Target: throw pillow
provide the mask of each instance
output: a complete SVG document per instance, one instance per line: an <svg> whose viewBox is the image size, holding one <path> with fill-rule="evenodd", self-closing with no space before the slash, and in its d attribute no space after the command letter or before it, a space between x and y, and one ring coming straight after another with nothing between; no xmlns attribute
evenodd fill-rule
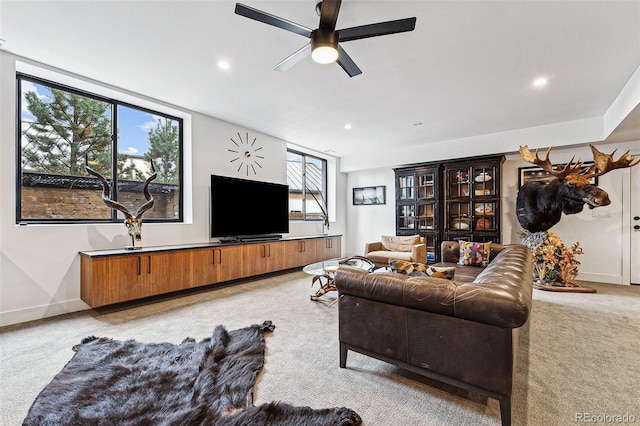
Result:
<svg viewBox="0 0 640 426"><path fill-rule="evenodd" d="M393 273L394 272L408 275L413 272L414 268L414 264L413 263L401 260L389 260L389 267Z"/></svg>
<svg viewBox="0 0 640 426"><path fill-rule="evenodd" d="M414 277L425 276L437 278L442 278L451 280L454 278L456 267L438 267L430 266L420 263L414 263L401 260L391 260L389 263L389 267L393 273L394 272Z"/></svg>
<svg viewBox="0 0 640 426"><path fill-rule="evenodd" d="M459 241L460 248L459 263L461 265L487 266L489 262L490 250L490 242L484 243L475 242Z"/></svg>
<svg viewBox="0 0 640 426"><path fill-rule="evenodd" d="M411 236L381 236L381 242L383 246L386 250L393 251L410 252L413 245L420 243L420 235L415 235Z"/></svg>
<svg viewBox="0 0 640 426"><path fill-rule="evenodd" d="M426 270L426 274L431 277L438 278L442 278L452 280L454 277L456 269L455 267L439 267L429 266Z"/></svg>

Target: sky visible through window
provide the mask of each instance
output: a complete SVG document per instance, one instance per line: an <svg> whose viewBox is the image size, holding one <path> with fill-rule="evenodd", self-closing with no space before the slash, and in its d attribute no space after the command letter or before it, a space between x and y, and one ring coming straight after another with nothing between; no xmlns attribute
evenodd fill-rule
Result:
<svg viewBox="0 0 640 426"><path fill-rule="evenodd" d="M123 106L118 106L118 132L119 136L118 145L118 152L132 156L142 156L148 151L149 147L148 134L150 130L155 128L158 122L165 119L144 111ZM21 117L23 123L33 122L35 118L27 109L28 103L24 97L24 93L29 92L36 92L39 98L45 102L50 101L50 92L47 87L27 80L22 80L22 91L23 93Z"/></svg>

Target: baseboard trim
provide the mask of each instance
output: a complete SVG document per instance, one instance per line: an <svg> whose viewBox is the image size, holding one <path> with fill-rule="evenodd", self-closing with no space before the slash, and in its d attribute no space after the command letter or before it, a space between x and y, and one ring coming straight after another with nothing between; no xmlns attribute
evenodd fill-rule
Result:
<svg viewBox="0 0 640 426"><path fill-rule="evenodd" d="M630 285L630 282L624 282L623 277L619 275L609 275L593 273L579 273L577 280L580 281L584 281L600 283L618 284L625 285Z"/></svg>
<svg viewBox="0 0 640 426"><path fill-rule="evenodd" d="M53 303L51 304L0 313L0 326L7 326L32 321L48 318L64 314L91 309L85 302L80 299L66 301Z"/></svg>

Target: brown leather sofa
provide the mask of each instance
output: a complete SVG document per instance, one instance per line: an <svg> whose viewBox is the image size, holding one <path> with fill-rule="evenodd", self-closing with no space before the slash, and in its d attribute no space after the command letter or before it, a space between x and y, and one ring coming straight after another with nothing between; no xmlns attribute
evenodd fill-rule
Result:
<svg viewBox="0 0 640 426"><path fill-rule="evenodd" d="M346 367L347 353L352 350L391 363L410 371L499 400L503 425L511 425L511 401L517 329L526 323L530 313L532 296L532 254L524 245L492 245L491 261L486 268L456 265L454 280L428 277L412 277L393 272L370 273L357 268L340 266L335 277L335 284L339 293L339 320L340 368ZM454 265L458 255L458 242L446 241L441 246L443 263L438 266Z"/></svg>

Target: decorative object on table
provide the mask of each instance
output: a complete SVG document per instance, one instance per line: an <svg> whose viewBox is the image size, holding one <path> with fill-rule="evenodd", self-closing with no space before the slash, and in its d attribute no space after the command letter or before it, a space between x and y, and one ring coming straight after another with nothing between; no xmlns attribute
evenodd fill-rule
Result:
<svg viewBox="0 0 640 426"><path fill-rule="evenodd" d="M525 231L523 235L523 244L531 250L533 255L533 273L534 287L542 290L557 291L569 291L587 293L596 293L596 289L581 286L575 281L577 276L580 263L576 257L584 253L578 242L574 243L571 247L567 247L556 233L549 231L530 233Z"/></svg>
<svg viewBox="0 0 640 426"><path fill-rule="evenodd" d="M126 424L209 425L236 424L281 425L285 424L360 425L362 421L356 412L346 408L315 409L274 402L253 406L253 390L257 376L264 365L265 343L264 333L275 330L275 326L270 320L230 332L220 325L215 328L211 336L199 342L187 337L180 344L162 343L141 343L134 340L120 341L107 338L88 337L73 348L75 355L40 393L30 408L22 425L65 424Z"/></svg>
<svg viewBox="0 0 640 426"><path fill-rule="evenodd" d="M320 18L318 28L313 30L298 24L237 2L235 9L236 14L292 32L310 39L310 43L299 49L273 68L278 71L285 71L309 55L316 63L325 64L337 62L351 78L362 73L351 57L347 54L340 44L348 41L399 33L413 31L416 23L416 17L407 18L358 26L336 30L336 25L340 9L341 1L337 0L324 0L317 3L315 9Z"/></svg>
<svg viewBox="0 0 640 426"><path fill-rule="evenodd" d="M386 203L385 199L386 195L386 186L373 186L371 187L359 187L353 188L353 205L380 205Z"/></svg>
<svg viewBox="0 0 640 426"><path fill-rule="evenodd" d="M467 173L463 171L457 171L456 174L456 182L459 183L466 183L467 181Z"/></svg>
<svg viewBox="0 0 640 426"><path fill-rule="evenodd" d="M148 210L152 208L154 204L154 200L148 188L151 181L153 181L158 176L152 161L151 168L154 173L145 180L143 187L143 192L147 201L133 214L122 204L110 199L110 186L106 179L99 173L87 166L89 161L85 160L85 168L88 173L98 178L103 186L102 198L103 202L109 207L121 212L125 215L124 225L126 226L132 242L131 246L124 247L129 250L141 249L141 246L135 247L135 241L141 242L142 238L141 232L142 222L142 215Z"/></svg>
<svg viewBox="0 0 640 426"><path fill-rule="evenodd" d="M248 131L245 134L244 140L239 131L237 134L237 138L230 138L233 147L227 150L231 152L233 157L230 162L238 166L235 172L249 176L251 171L253 175L256 175L259 170L263 168L259 160L263 160L265 158L262 150L264 148L257 143L257 137L250 138Z"/></svg>
<svg viewBox="0 0 640 426"><path fill-rule="evenodd" d="M330 292L336 291L334 280L335 278L335 273L341 265L356 267L371 272L375 267L374 263L366 257L360 256L353 256L347 258L338 260L337 264L324 266L320 272L313 276L311 286L313 287L317 281L320 287L316 293L310 296L311 301L317 301L324 302L327 300L323 296ZM335 304L338 300L336 297L335 299L329 300L329 305Z"/></svg>
<svg viewBox="0 0 640 426"><path fill-rule="evenodd" d="M594 162L591 166L583 169L583 163L579 161L573 163L575 156L565 165L554 167L549 159L549 155L552 147L548 149L544 160L538 156L538 148L533 154L526 145L520 148L520 153L523 159L538 166L548 173L552 177L546 183L536 180L527 182L521 186L517 194L516 207L516 215L521 227L530 232L537 232L546 231L559 222L563 213L568 215L581 212L586 204L592 209L597 207L609 205L611 202L606 191L600 188L590 180L616 169L632 167L640 163L640 159L629 155L629 151L621 155L617 161L613 159L614 151L610 154L604 154L591 145Z"/></svg>

